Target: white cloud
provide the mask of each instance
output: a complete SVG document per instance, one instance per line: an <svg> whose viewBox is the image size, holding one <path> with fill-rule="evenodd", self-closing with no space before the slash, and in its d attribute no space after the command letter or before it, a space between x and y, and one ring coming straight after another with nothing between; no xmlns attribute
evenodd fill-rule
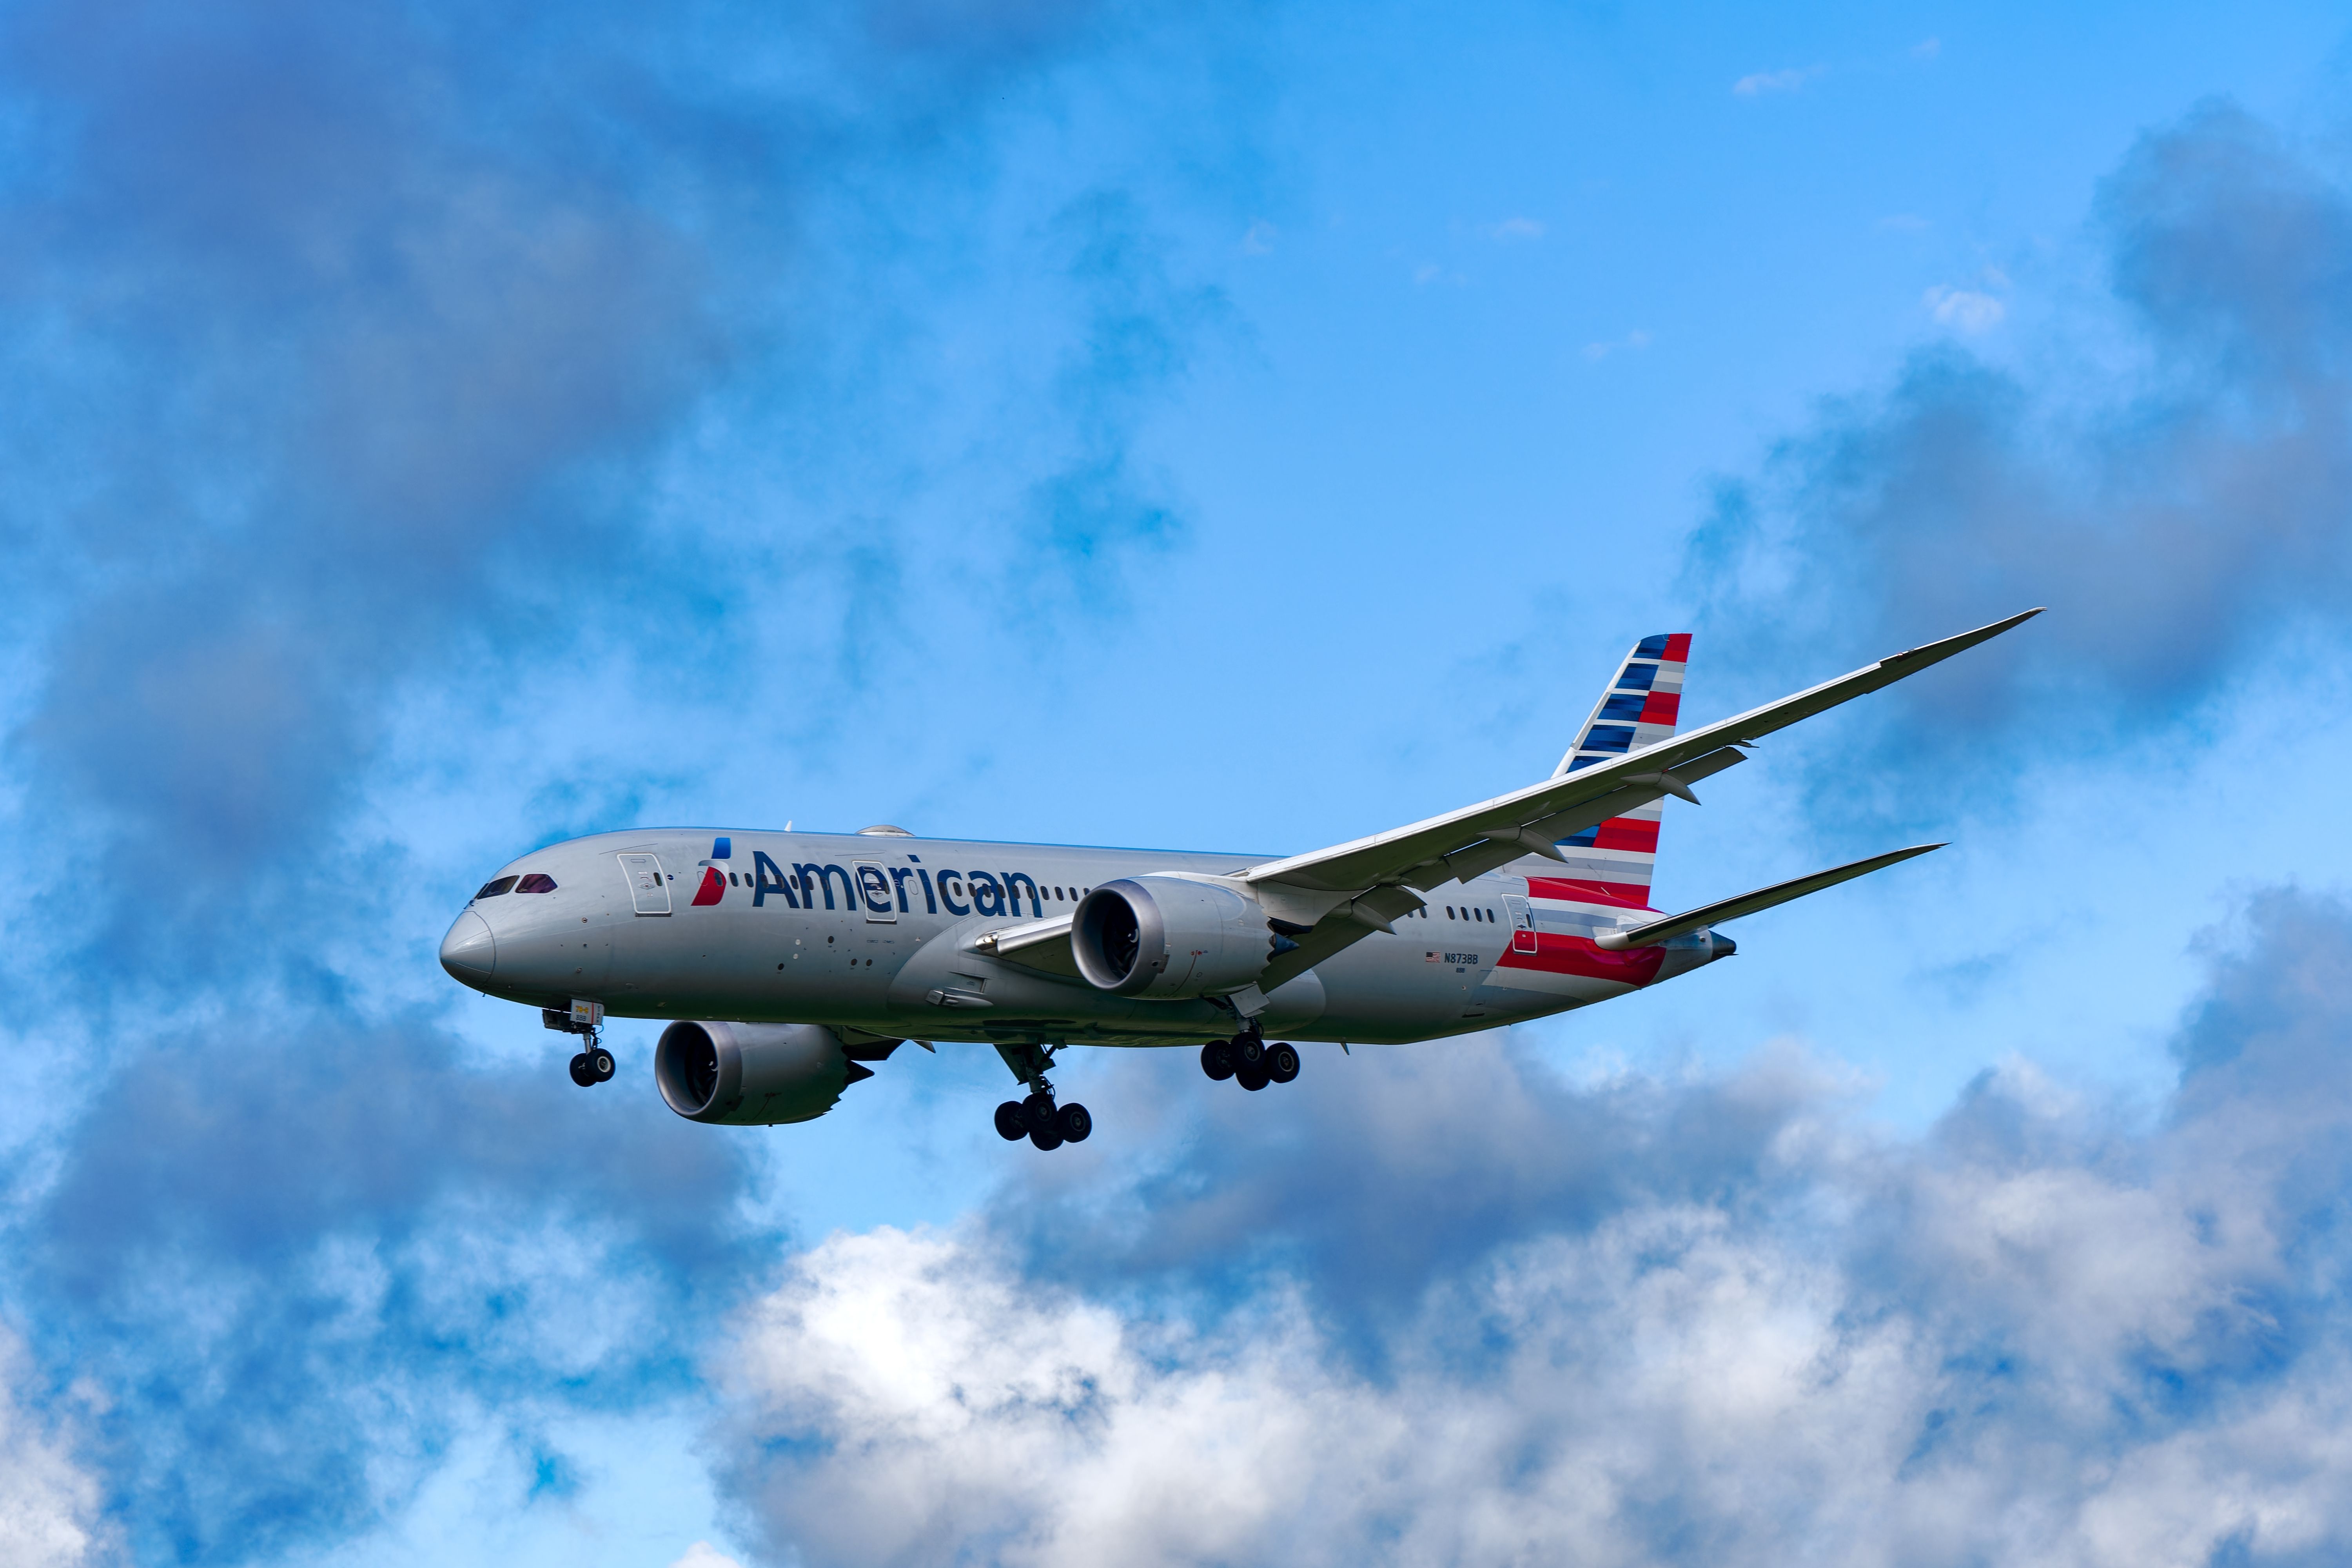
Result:
<svg viewBox="0 0 2352 1568"><path fill-rule="evenodd" d="M1618 339L1589 342L1583 347L1582 353L1587 360L1598 362L1618 352L1637 352L1647 349L1652 340L1650 333L1642 329L1633 329Z"/></svg>
<svg viewBox="0 0 2352 1568"><path fill-rule="evenodd" d="M731 1374L751 1392L736 1450L779 1456L748 1463L754 1506L812 1563L941 1561L961 1552L1016 1564L1564 1561L1632 1564L1686 1554L1658 1538L1702 1542L1712 1563L2046 1561L2125 1565L2200 1563L2234 1539L2263 1552L2308 1550L2352 1532L2352 1372L2340 1353L2176 1429L2147 1418L2151 1372L2198 1351L2215 1321L2246 1317L2248 1288L2282 1261L2242 1213L2201 1214L2199 1194L2087 1172L1999 1171L1917 1171L1904 1228L1947 1289L1895 1302L1803 1233L1864 1194L1826 1188L1776 1223L1692 1202L1643 1205L1580 1237L1555 1236L1513 1249L1382 1343L1387 1373L1367 1378L1290 1297L1274 1293L1200 1331L1129 1319L1111 1305L1023 1280L979 1237L879 1232L828 1240L751 1320Z"/></svg>
<svg viewBox="0 0 2352 1568"><path fill-rule="evenodd" d="M1910 52L1916 58L1931 59L1939 55L1942 47L1939 38L1932 37L1924 39L1911 48Z"/></svg>
<svg viewBox="0 0 2352 1568"><path fill-rule="evenodd" d="M1245 255L1264 255L1272 252L1278 234L1277 226L1265 220L1256 220L1252 223L1245 231L1241 242L1241 247Z"/></svg>
<svg viewBox="0 0 2352 1568"><path fill-rule="evenodd" d="M1772 93L1799 91L1812 79L1825 73L1827 67L1817 65L1801 68L1787 68L1774 71L1753 73L1738 79L1730 89L1738 96L1751 97Z"/></svg>
<svg viewBox="0 0 2352 1568"><path fill-rule="evenodd" d="M668 1568L742 1568L737 1560L718 1551L707 1542L698 1541L672 1563Z"/></svg>
<svg viewBox="0 0 2352 1568"><path fill-rule="evenodd" d="M1504 242L1538 239L1547 232L1546 226L1541 221L1521 216L1516 216L1486 226L1485 232L1489 237Z"/></svg>
<svg viewBox="0 0 2352 1568"><path fill-rule="evenodd" d="M76 1466L67 1451L62 1435L17 1402L26 1372L21 1347L5 1329L0 1329L0 1561L14 1568L70 1568L94 1561L99 1554L98 1528L100 1498L97 1480Z"/></svg>
<svg viewBox="0 0 2352 1568"><path fill-rule="evenodd" d="M1999 299L1983 292L1938 285L1926 290L1922 300L1937 322L1965 333L1982 333L2000 324L2006 317L2006 307Z"/></svg>
<svg viewBox="0 0 2352 1568"><path fill-rule="evenodd" d="M1442 1217L1395 1199L1439 1181L1461 1194L1452 1229L1488 1229L1489 1242L1423 1272L1379 1310L1389 1235L1291 1278L1226 1258L1243 1282L1176 1294L1121 1276L1077 1210L1061 1210L1034 1238L1087 1256L1084 1290L1024 1271L1023 1241L995 1229L835 1236L738 1323L713 1378L740 1400L721 1439L733 1489L783 1554L814 1564L975 1559L1017 1565L1569 1562L1606 1565L2033 1562L2116 1568L2242 1559L2342 1560L2352 1539L2352 1329L2341 1310L2347 1244L2333 1222L2352 1172L2341 1130L2352 1101L2352 1068L2339 1063L2352 921L2281 904L2263 947L2231 972L2181 1043L2195 1068L2154 1131L2127 1133L2021 1061L1977 1084L1927 1142L1888 1145L1840 1123L1837 1084L1796 1060L1767 1060L1731 1079L1568 1089L1490 1054L1434 1067L1369 1056L1291 1157L1252 1144L1097 1198L1152 1221L1152 1247L1233 1247L1211 1219L1269 1184L1319 1213L1364 1201L1389 1232ZM1437 1086L1468 1072L1478 1114L1455 1117ZM1417 1140L1411 1171L1377 1174L1407 1124ZM1527 1199L1528 1224L1492 1229L1511 1192ZM1582 1149L1556 1189L1544 1163L1567 1144Z"/></svg>
<svg viewBox="0 0 2352 1568"><path fill-rule="evenodd" d="M1881 218L1878 222L1878 226L1885 229L1904 233L1923 233L1931 226L1929 220L1916 215L1907 214L1895 214Z"/></svg>

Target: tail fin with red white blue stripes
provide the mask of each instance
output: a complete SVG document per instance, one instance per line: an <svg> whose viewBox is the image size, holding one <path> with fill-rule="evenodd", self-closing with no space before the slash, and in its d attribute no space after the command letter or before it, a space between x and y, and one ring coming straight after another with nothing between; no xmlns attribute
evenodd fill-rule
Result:
<svg viewBox="0 0 2352 1568"><path fill-rule="evenodd" d="M1674 734L1691 637L1686 634L1657 634L1644 638L1633 648L1555 772L1560 775L1648 747ZM1587 887L1602 901L1647 906L1655 857L1663 802L1654 802L1558 842L1568 865L1551 875Z"/></svg>

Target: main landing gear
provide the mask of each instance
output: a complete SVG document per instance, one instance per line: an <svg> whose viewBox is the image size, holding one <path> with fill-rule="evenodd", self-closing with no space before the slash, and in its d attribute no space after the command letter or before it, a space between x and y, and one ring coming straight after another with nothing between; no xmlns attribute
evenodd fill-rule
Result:
<svg viewBox="0 0 2352 1568"><path fill-rule="evenodd" d="M1052 1150L1066 1143L1083 1142L1092 1132L1091 1116L1083 1105L1076 1102L1057 1106L1053 1087L1044 1075L1056 1047L1031 1045L997 1046L1010 1070L1033 1090L1024 1100L1005 1101L996 1108L993 1120L997 1133L1009 1142L1026 1138L1039 1150Z"/></svg>
<svg viewBox="0 0 2352 1568"><path fill-rule="evenodd" d="M1244 1089L1255 1092L1273 1083L1288 1083L1297 1077L1301 1064L1296 1047L1286 1042L1265 1043L1261 1030L1253 1026L1229 1040L1214 1040L1203 1046L1200 1058L1203 1072L1213 1080L1235 1079Z"/></svg>
<svg viewBox="0 0 2352 1568"><path fill-rule="evenodd" d="M582 1021L572 1013L555 1008L544 1008L541 1014L545 1028L585 1037L585 1048L571 1059L570 1071L573 1083L584 1088L611 1080L616 1070L614 1058L601 1044L597 1023Z"/></svg>

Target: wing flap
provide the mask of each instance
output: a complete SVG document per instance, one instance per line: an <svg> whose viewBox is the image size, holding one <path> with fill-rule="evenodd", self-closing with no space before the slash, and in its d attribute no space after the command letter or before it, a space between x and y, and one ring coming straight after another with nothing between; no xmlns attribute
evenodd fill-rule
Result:
<svg viewBox="0 0 2352 1568"><path fill-rule="evenodd" d="M1629 930L1601 934L1595 940L1596 946L1612 951L1658 945L1678 936L1782 904L1945 847L1938 842L1903 848L1760 889Z"/></svg>

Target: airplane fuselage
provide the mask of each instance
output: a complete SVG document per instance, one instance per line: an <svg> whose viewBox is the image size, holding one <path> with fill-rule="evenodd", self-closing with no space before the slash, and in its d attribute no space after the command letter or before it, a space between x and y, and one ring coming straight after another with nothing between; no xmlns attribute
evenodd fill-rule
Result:
<svg viewBox="0 0 2352 1568"><path fill-rule="evenodd" d="M1233 1011L1203 997L1160 1000L1122 995L978 950L988 933L1071 912L1091 889L1120 878L1160 875L1231 876L1270 857L929 839L875 831L850 835L673 828L599 835L537 849L505 867L453 926L443 957L454 974L488 994L551 1009L593 1000L612 1017L816 1024L877 1037L992 1043L1194 1045L1234 1030ZM1571 879L1544 875L1540 859L1429 890L1425 905L1267 992L1263 1028L1305 1040L1403 1043L1496 1026L1600 1001L1696 968L1732 950L1727 938L1703 931L1662 945L1608 952L1593 939L1653 914Z"/></svg>

